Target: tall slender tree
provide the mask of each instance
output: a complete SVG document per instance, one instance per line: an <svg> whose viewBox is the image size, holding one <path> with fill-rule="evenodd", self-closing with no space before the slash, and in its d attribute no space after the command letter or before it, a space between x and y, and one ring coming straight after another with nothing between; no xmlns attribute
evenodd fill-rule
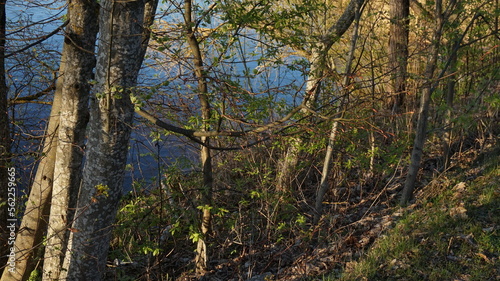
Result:
<svg viewBox="0 0 500 281"><path fill-rule="evenodd" d="M60 278L74 280L101 280L105 267L112 227L122 192L122 186L134 109L130 99L130 94L136 84L140 63L143 59L142 47L145 1L131 1L127 2L110 0L101 1L99 21L99 38L96 73L96 92L90 99L90 114L86 160L83 172L82 184L79 195L75 217Z"/></svg>
<svg viewBox="0 0 500 281"><path fill-rule="evenodd" d="M408 50L409 35L410 11L410 0L390 0L390 23L389 46L389 67L393 77L391 85L392 90L390 104L391 110L395 113L399 113L404 105L406 93L406 80L407 74Z"/></svg>
<svg viewBox="0 0 500 281"><path fill-rule="evenodd" d="M62 85L61 117L59 127L52 194L49 220L45 250L43 277L46 280L58 280L69 234L68 228L73 220L73 215L81 179L81 169L83 154L83 145L88 117L88 102L91 85L92 73L95 66L95 57L94 52L98 27L96 19L99 13L97 1L80 1L76 0L68 2L68 15L70 21L66 29L62 56L66 69Z"/></svg>
<svg viewBox="0 0 500 281"><path fill-rule="evenodd" d="M322 34L320 42L316 42L311 49L310 66L307 83L305 91L306 91L304 103L309 107L313 106L316 99L319 94L321 83L325 69L326 62L328 61L328 53L334 43L338 42L351 25L355 19L356 9L364 4L365 0L351 0L344 10L341 16ZM303 140L299 137L294 139L287 150L286 154L280 162L277 174L277 189L282 191L287 189L294 175L298 160L300 148L303 144Z"/></svg>
<svg viewBox="0 0 500 281"><path fill-rule="evenodd" d="M15 253L16 265L14 271L4 270L1 281L14 280L27 280L32 272L36 267L37 262L36 259L41 258L37 250L42 246L44 236L46 232L52 189L52 184L54 180L54 166L56 154L57 138L59 122L59 116L62 87L62 75L64 72L64 64L61 64L59 70L59 77L57 81L57 86L52 103L52 108L50 114L42 149L41 158L33 181L19 229L15 241Z"/></svg>
<svg viewBox="0 0 500 281"><path fill-rule="evenodd" d="M317 225L321 217L323 210L323 200L329 186L328 179L331 169L334 147L335 142L339 125L339 120L334 120L331 127L326 150L320 183L317 190L315 201L315 213L313 219L313 226ZM340 103L339 101L337 112L340 113L343 111L344 103L349 94L348 86L350 81L352 66L354 59L354 55L359 34L359 25L361 16L362 8L361 6L357 6L355 12L355 22L349 52L349 56L346 65L346 69L343 84L346 88L346 90L342 97Z"/></svg>
<svg viewBox="0 0 500 281"><path fill-rule="evenodd" d="M434 84L435 72L437 65L440 46L444 22L442 14L442 0L435 1L435 14L436 24L429 52L425 73L426 80L422 92L418 117L417 125L411 157L409 169L400 201L400 205L405 205L412 197L418 172L420 168L420 164L423 152L426 134L431 97L434 90Z"/></svg>
<svg viewBox="0 0 500 281"><path fill-rule="evenodd" d="M9 120L7 108L7 102L8 88L6 84L5 73L5 55L6 33L6 14L5 9L6 5L6 1L0 1L0 130L1 134L0 139L0 184L1 188L0 193L0 254L0 265L6 264L7 260L6 256L9 248L8 242L9 232L7 228L7 214L8 207L7 203L8 193L8 175L7 170L9 165L10 149L10 139Z"/></svg>
<svg viewBox="0 0 500 281"><path fill-rule="evenodd" d="M196 265L197 273L202 274L207 270L208 250L206 240L210 230L211 218L211 213L213 181L212 160L209 137L202 137L201 140L202 143L200 155L203 179L201 190L202 211L201 220L201 232L203 237L198 240L197 245ZM186 35L187 41L194 59L194 73L197 79L198 87L197 92L201 107L202 126L201 131L210 131L211 108L208 96L208 86L200 44L195 34L196 30L196 25L193 18L193 13L192 0L184 0L184 18L186 29Z"/></svg>
<svg viewBox="0 0 500 281"><path fill-rule="evenodd" d="M446 58L445 63L438 75L434 75L436 70L440 53L440 48L442 45L444 28L446 23L453 14L458 1L451 1L447 2L446 8L443 8L443 1L435 1L434 19L436 23L429 51L426 69L425 70L425 82L423 86L413 147L411 154L409 169L400 200L400 205L406 205L413 195L413 191L416 184L416 180L420 167L427 131L428 118L430 107L431 97L450 66L455 67L457 53L464 38L469 32L471 28L482 13L480 8L488 3L484 3L474 11L474 15L460 35L456 39L449 42L451 46Z"/></svg>
<svg viewBox="0 0 500 281"><path fill-rule="evenodd" d="M451 148L451 144L453 136L453 120L452 122L453 114L453 108L455 96L456 80L457 62L457 54L453 50L455 43L452 39L452 42L448 44L450 52L450 66L446 76L448 76L447 81L445 88L445 94L446 108L444 124L443 145L443 169L445 170L449 168L452 154Z"/></svg>

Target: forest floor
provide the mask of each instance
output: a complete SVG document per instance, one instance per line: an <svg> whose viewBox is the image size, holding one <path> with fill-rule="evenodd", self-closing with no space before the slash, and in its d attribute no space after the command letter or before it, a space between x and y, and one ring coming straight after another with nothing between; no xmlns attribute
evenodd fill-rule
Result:
<svg viewBox="0 0 500 281"><path fill-rule="evenodd" d="M366 251L362 251L359 259L344 263L341 271L333 273L322 280L454 280L458 281L481 280L500 280L500 145L492 143L482 149L471 149L456 159L455 164L450 170L434 177L417 193L415 203L404 209L392 208L393 222L387 230L382 233Z"/></svg>
<svg viewBox="0 0 500 281"><path fill-rule="evenodd" d="M439 173L424 168L420 186L411 205L405 208L397 206L398 194L404 182L404 177L392 180L381 190L356 196L350 203L332 205L329 213L334 215L326 220L318 229L318 237L331 237L311 248L310 241L295 240L289 243L288 247L259 251L238 261L240 270L254 266L253 274L247 280L452 280L462 281L475 280L500 280L500 148L498 144L491 143L481 149L471 148L455 158L453 166L447 172ZM243 280L234 276L236 271L234 265L209 274L208 280Z"/></svg>
<svg viewBox="0 0 500 281"><path fill-rule="evenodd" d="M197 277L192 270L192 249L185 247L169 256L162 262L166 272L175 272L168 280L202 280L227 281L250 280L254 281L277 280L458 280L500 280L500 142L492 139L480 148L472 147L455 156L449 170L440 173L431 167L425 167L431 162L425 160L414 199L409 206L402 208L397 203L405 178L402 166L386 181L385 185L375 190L366 190L362 187L343 195L337 203L328 205L320 225L312 231L304 231L304 235L289 235L279 243L270 243L244 248L235 255L211 259L211 270L201 277ZM144 270L135 268L135 277L125 280L155 280L152 272L143 272L138 279L137 273ZM123 280L115 277L109 280Z"/></svg>

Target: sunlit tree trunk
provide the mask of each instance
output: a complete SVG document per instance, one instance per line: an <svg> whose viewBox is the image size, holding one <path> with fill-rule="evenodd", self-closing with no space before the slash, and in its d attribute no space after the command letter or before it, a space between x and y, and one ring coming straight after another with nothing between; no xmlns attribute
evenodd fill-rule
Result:
<svg viewBox="0 0 500 281"><path fill-rule="evenodd" d="M325 155L321 178L319 186L317 190L315 205L315 212L313 220L313 226L317 224L319 221L323 212L323 202L324 196L328 190L329 186L328 180L328 176L331 170L334 147L334 143L336 138L339 122L337 119L332 124L327 144L327 149ZM343 84L346 89L339 103L337 112L341 113L343 109L345 100L349 94L348 88L350 81L352 65L354 58L354 54L358 38L359 22L361 15L361 7L357 6L355 14L355 23L349 51L349 56L346 65L346 69Z"/></svg>
<svg viewBox="0 0 500 281"><path fill-rule="evenodd" d="M296 174L299 161L300 151L303 144L303 139L299 136L291 139L285 155L279 164L278 169L276 183L276 191L281 193L289 191ZM320 49L313 49L311 53L310 63L310 70L306 84L304 103L308 108L313 108L321 87L321 81L323 74L323 65L326 60L326 52ZM304 111L302 112L306 113L308 112Z"/></svg>
<svg viewBox="0 0 500 281"><path fill-rule="evenodd" d="M59 77L57 81L57 90L55 92L41 155L43 156L39 162L35 177L26 204L26 208L16 238L15 242L16 262L15 271L4 270L1 281L13 280L27 280L32 272L35 268L38 249L42 246L43 238L46 232L50 200L54 178L54 164L55 162L60 109L62 76L64 72L64 63L61 63L59 70Z"/></svg>
<svg viewBox="0 0 500 281"><path fill-rule="evenodd" d="M351 25L354 20L357 7L361 7L364 3L364 0L351 0L338 20L326 32L318 46L311 49L310 66L309 76L307 82L304 104L310 107L313 107L321 87L320 83L323 76L325 65L329 51L334 43L339 40ZM303 144L303 140L299 137L292 140L283 159L278 164L278 171L276 181L276 190L279 192L287 191L297 170L296 168L299 161L300 148Z"/></svg>
<svg viewBox="0 0 500 281"><path fill-rule="evenodd" d="M207 270L208 254L208 250L206 240L210 230L211 222L211 213L213 181L211 149L209 148L210 140L207 136L200 139L203 143L200 154L203 178L201 192L202 211L201 218L201 224L200 228L202 236L197 243L197 251L195 260L197 274L203 274ZM199 42L195 35L192 6L192 0L184 0L184 18L186 26L186 34L188 43L194 59L194 73L198 82L198 97L201 105L202 131L210 131L211 108L208 96L208 88L202 55Z"/></svg>
<svg viewBox="0 0 500 281"><path fill-rule="evenodd" d="M443 155L444 161L443 168L444 170L448 169L450 165L451 151L450 147L452 142L453 134L452 136L453 128L452 116L455 94L456 77L455 73L457 70L457 54L453 50L455 43L450 45L450 64L448 72L448 79L445 90L446 109L445 116L444 124L443 147Z"/></svg>
<svg viewBox="0 0 500 281"><path fill-rule="evenodd" d="M99 41L96 72L96 93L90 99L90 114L86 158L76 212L60 277L69 280L101 280L104 273L112 228L121 195L134 109L130 99L130 93L136 84L139 62L143 60L141 49L145 1L120 1L106 0L100 2Z"/></svg>
<svg viewBox="0 0 500 281"><path fill-rule="evenodd" d="M433 84L434 74L437 64L443 26L444 23L442 13L442 1L438 0L435 4L436 25L432 41L429 52L429 57L427 63L425 74L425 83L423 87L418 115L417 125L413 147L411 154L409 169L400 201L400 205L406 205L413 195L413 191L415 187L417 177L419 170L425 142L429 110L430 106L431 96L434 90Z"/></svg>
<svg viewBox="0 0 500 281"><path fill-rule="evenodd" d="M409 31L409 24L410 0L390 0L390 23L389 46L389 65L392 76L392 89L390 105L391 109L394 113L399 113L404 105L406 93L406 83L407 69L408 53Z"/></svg>
<svg viewBox="0 0 500 281"><path fill-rule="evenodd" d="M141 67L147 51L149 44L151 36L151 28L154 22L155 18L156 11L158 6L159 0L146 0L144 11L144 23L142 28L141 37L142 35L141 43L141 47L140 51L139 58L136 62L136 69L139 71Z"/></svg>
<svg viewBox="0 0 500 281"><path fill-rule="evenodd" d="M446 72L451 65L452 72L455 67L457 53L464 38L468 33L470 29L474 26L476 20L481 17L480 9L477 10L469 23L461 35L449 42L452 46L449 51L449 56L439 75L435 76L434 72L437 67L440 46L442 39L443 27L446 21L452 16L457 4L461 4L456 1L449 1L444 14L441 0L435 2L435 16L436 26L430 47L429 56L425 74L426 82L423 87L423 94L422 94L413 148L411 156L409 169L400 201L400 205L406 205L413 195L413 192L416 182L417 175L420 167L420 162L422 157L426 134L428 116L430 104L431 96ZM448 99L453 99L452 95L448 95ZM452 100L447 101L451 104ZM454 84L448 86L454 87Z"/></svg>
<svg viewBox="0 0 500 281"><path fill-rule="evenodd" d="M6 24L5 1L1 1L0 4L0 133L1 131L0 140L0 204L8 201L8 175L7 171L10 160L10 138L9 121L7 107L7 100L8 90L5 77L5 49L6 37L5 39ZM7 211L9 206L6 204L0 207L0 265L6 264L7 260L8 249L10 248L8 244L8 238L10 234L10 230L7 228L8 224L7 218L8 218Z"/></svg>
<svg viewBox="0 0 500 281"><path fill-rule="evenodd" d="M58 280L69 234L68 228L71 224L81 179L81 169L83 154L83 145L88 117L88 104L90 88L90 82L95 64L94 50L95 46L98 26L96 19L99 13L97 2L76 0L69 2L68 11L69 23L66 30L63 51L64 62L66 69L63 79L59 129L51 204L43 267L43 280Z"/></svg>

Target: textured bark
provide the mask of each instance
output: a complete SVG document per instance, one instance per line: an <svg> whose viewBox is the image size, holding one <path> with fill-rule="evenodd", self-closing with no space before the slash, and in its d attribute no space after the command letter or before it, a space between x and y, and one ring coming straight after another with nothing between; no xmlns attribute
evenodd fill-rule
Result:
<svg viewBox="0 0 500 281"><path fill-rule="evenodd" d="M294 137L291 141L289 146L283 159L280 161L276 181L276 190L281 193L289 191L296 173L296 169L299 161L300 151L304 141L301 137ZM306 83L305 95L303 103L309 108L313 108L319 93L323 72L327 52L320 49L312 49L310 61L311 63L308 79Z"/></svg>
<svg viewBox="0 0 500 281"><path fill-rule="evenodd" d="M409 26L410 21L409 17L410 5L410 0L390 0L390 25L389 48L389 65L392 76L392 89L390 105L390 109L395 113L399 113L404 104L406 93L407 64L408 58Z"/></svg>
<svg viewBox="0 0 500 281"><path fill-rule="evenodd" d="M72 221L81 178L81 170L83 154L83 145L88 116L88 104L92 72L95 66L95 58L94 54L98 25L96 19L98 15L98 6L96 2L84 0L74 0L69 2L68 13L70 20L66 30L63 51L64 62L66 69L63 79L59 130L54 173L54 179L46 244L43 270L43 280L58 280L69 234L68 229Z"/></svg>
<svg viewBox="0 0 500 281"><path fill-rule="evenodd" d="M83 178L77 205L77 209L60 277L69 280L101 280L105 267L112 227L122 192L122 186L134 109L129 94L136 83L138 72L138 61L142 61L141 48L145 1L117 1L107 0L101 2L99 29L100 33L96 73L97 86L96 95L91 97L86 160L83 172Z"/></svg>
<svg viewBox="0 0 500 281"><path fill-rule="evenodd" d="M336 137L339 124L338 120L335 120L332 125L328 141L320 183L317 191L315 203L315 212L313 220L313 226L319 222L323 212L323 203L324 196L328 190L329 185L327 180L331 169L335 138ZM345 92L338 107L337 112L341 113L343 109L345 101L349 94L348 86L350 82L352 64L354 59L354 54L358 38L359 22L361 15L361 7L357 6L355 12L355 24L351 40L348 59L346 63L346 69L343 83L346 88Z"/></svg>
<svg viewBox="0 0 500 281"><path fill-rule="evenodd" d="M61 96L61 90L56 90L54 97L46 135L42 151L43 158L39 162L34 181L32 185L20 227L17 234L15 243L16 261L15 272L4 270L1 281L14 280L27 280L32 271L35 269L35 262L36 252L41 246L46 230L48 217L50 199L54 177L54 166L56 154L57 137L59 122L59 116ZM62 77L64 70L64 64L61 64L59 70L58 89L61 89Z"/></svg>
<svg viewBox="0 0 500 281"><path fill-rule="evenodd" d="M7 170L9 166L10 158L10 138L9 121L7 109L7 98L8 90L5 78L5 32L6 24L5 1L1 1L0 4L0 133L1 131L0 140L0 203L7 202L8 194L8 174ZM9 233L7 217L8 205L6 204L0 207L0 265L6 264L7 260L8 249L10 248L8 244Z"/></svg>
<svg viewBox="0 0 500 281"><path fill-rule="evenodd" d="M304 103L309 107L313 107L321 87L321 80L323 76L324 67L327 60L327 55L333 44L339 40L352 24L355 18L357 8L363 6L365 0L351 0L338 20L328 29L327 33L323 38L319 48L311 48L310 69L306 87L306 93ZM295 138L291 143L284 157L279 164L276 182L276 189L281 192L286 191L290 185L296 172L295 170L299 160L300 148L303 144L302 138Z"/></svg>
<svg viewBox="0 0 500 281"><path fill-rule="evenodd" d="M455 93L456 78L455 73L457 70L457 54L453 50L455 43L450 46L451 53L450 56L450 67L449 67L447 83L445 90L446 98L446 108L444 124L445 130L443 137L443 156L444 160L443 169L445 170L449 168L451 155L452 153L450 148L452 140L453 124L452 120L453 114L453 107L454 103Z"/></svg>
<svg viewBox="0 0 500 281"><path fill-rule="evenodd" d="M351 25L355 18L356 9L363 6L366 0L351 0L340 17L335 24L330 27L323 41L325 45L325 51L327 51L331 48L333 44L339 40L348 29Z"/></svg>
<svg viewBox="0 0 500 281"><path fill-rule="evenodd" d="M413 191L415 187L417 177L419 170L425 142L429 110L430 106L431 96L435 88L433 85L434 73L437 65L443 25L442 10L442 4L441 0L437 0L436 3L436 28L434 32L433 38L425 73L426 81L421 98L416 131L413 148L411 154L409 169L400 201L400 205L406 205L413 195Z"/></svg>
<svg viewBox="0 0 500 281"><path fill-rule="evenodd" d="M432 94L438 86L440 81L450 66L454 68L453 64L455 63L457 53L464 38L477 20L482 15L479 8L461 35L451 42L453 46L448 58L439 75L434 76L434 72L437 66L439 50L441 43L444 23L452 14L457 4L457 1L451 1L447 3L446 13L443 13L442 4L442 0L435 1L435 12L436 28L434 32L432 43L430 50L425 74L426 80L423 90L421 101L413 150L411 156L409 169L400 201L400 205L406 205L413 195L413 191L416 183L416 179L420 166L426 134L428 114Z"/></svg>
<svg viewBox="0 0 500 281"><path fill-rule="evenodd" d="M201 196L203 209L202 209L200 229L203 237L197 241L197 251L195 260L197 273L201 275L205 273L207 269L208 257L207 238L210 230L211 222L211 216L210 207L212 203L213 177L211 150L208 146L210 145L210 139L207 137L201 137L203 144L201 148L200 155L203 179ZM211 109L208 94L208 87L206 77L204 71L204 65L199 42L195 35L194 24L192 17L192 0L184 0L184 17L186 28L186 34L187 40L194 58L194 73L198 82L198 97L201 107L202 127L202 131L210 131Z"/></svg>

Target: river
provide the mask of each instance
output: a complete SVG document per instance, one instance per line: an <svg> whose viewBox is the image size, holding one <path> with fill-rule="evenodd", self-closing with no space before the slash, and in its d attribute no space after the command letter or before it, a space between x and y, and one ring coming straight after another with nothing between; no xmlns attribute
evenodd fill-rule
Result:
<svg viewBox="0 0 500 281"><path fill-rule="evenodd" d="M156 187L157 180L168 167L179 164L183 171L196 170L198 163L197 146L181 138L174 136L163 136L154 142L150 136L156 129L136 120L132 135L123 191L128 192L134 187L148 189ZM288 104L296 103L297 93L301 92L304 82L303 72L289 68L284 64L264 67L258 56L252 55L255 59L248 59L247 53L258 53L259 42L247 38L256 35L251 33L242 39L239 49L240 53L232 56L231 60L221 65L217 71L229 73L249 92L266 92L274 100L284 99ZM10 98L30 96L41 91L53 82L58 67L63 38L61 31L48 39L18 54L9 56L6 61ZM13 151L17 155L17 165L19 169L22 186L29 186L35 171L41 137L44 132L50 111L50 103L52 96L49 94L38 98L39 103L18 104L10 108L10 116L13 121L12 134L14 140ZM59 1L51 2L45 1L28 4L24 1L7 1L7 16L9 28L7 39L7 54L13 53L57 29L63 23L64 5ZM186 79L173 80L174 67L169 69L158 67L158 62L151 59L155 56L151 53L146 61L138 79L139 87L159 84L168 79L172 80L168 87L161 88L162 91L196 88L195 79L186 82ZM243 73L259 73L249 80ZM290 93L269 90L269 89L289 89ZM30 27L24 27L27 23L34 24ZM288 60L297 59L292 56Z"/></svg>

